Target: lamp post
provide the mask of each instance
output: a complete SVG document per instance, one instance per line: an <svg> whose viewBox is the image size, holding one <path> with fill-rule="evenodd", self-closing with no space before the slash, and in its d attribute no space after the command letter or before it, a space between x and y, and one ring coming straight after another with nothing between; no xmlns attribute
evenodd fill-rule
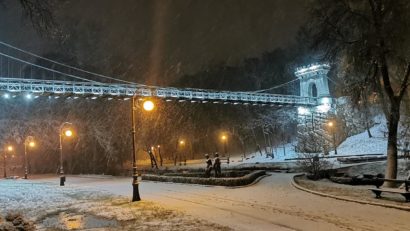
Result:
<svg viewBox="0 0 410 231"><path fill-rule="evenodd" d="M62 140L63 136L67 137L71 137L73 135L73 131L66 127L71 126L72 126L72 123L67 122L63 122L60 126L59 133L59 140L60 158L60 186L64 186L65 181L66 179L64 175L63 162L63 153Z"/></svg>
<svg viewBox="0 0 410 231"><path fill-rule="evenodd" d="M333 122L328 122L328 125L332 133L333 137L333 143L335 155L337 155L337 150L336 141L335 130Z"/></svg>
<svg viewBox="0 0 410 231"><path fill-rule="evenodd" d="M224 155L227 156L227 139L228 139L226 135L222 135L221 138L223 142L224 148Z"/></svg>
<svg viewBox="0 0 410 231"><path fill-rule="evenodd" d="M29 137L26 137L24 144L24 151L25 165L24 163L25 168L24 179L28 179L28 169L27 152L27 146L29 146L31 148L35 147L35 145L34 138L31 136L27 136Z"/></svg>
<svg viewBox="0 0 410 231"><path fill-rule="evenodd" d="M138 170L137 172L137 161L136 154L137 156L136 139L136 135L135 112L137 109L138 105L136 105L136 95L134 94L132 98L131 116L132 122L132 137L133 149L132 147L133 155L133 176L132 174L133 179L132 183L133 191L132 202L139 201L141 200L139 193ZM149 100L145 100L143 104L143 109L146 111L151 111L153 110L155 106L153 102Z"/></svg>
<svg viewBox="0 0 410 231"><path fill-rule="evenodd" d="M181 149L179 160L180 163L179 164L181 167L182 163L181 164L182 160L183 152L185 144L185 140L180 140L179 142L180 148L181 146L180 151ZM184 165L186 165L186 158L184 154Z"/></svg>
<svg viewBox="0 0 410 231"><path fill-rule="evenodd" d="M163 161L161 153L161 146L159 145L157 145L159 158L160 158L160 164L161 168L163 165Z"/></svg>
<svg viewBox="0 0 410 231"><path fill-rule="evenodd" d="M6 160L7 159L6 152L9 151L7 152L11 152L13 151L13 147L10 145L6 147L4 151L3 158L4 175L4 178L7 178L7 174L6 167L7 167Z"/></svg>

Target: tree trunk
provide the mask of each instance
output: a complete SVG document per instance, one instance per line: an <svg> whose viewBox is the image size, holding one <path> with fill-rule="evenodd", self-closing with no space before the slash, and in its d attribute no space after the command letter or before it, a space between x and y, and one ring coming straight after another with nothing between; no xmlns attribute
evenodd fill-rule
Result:
<svg viewBox="0 0 410 231"><path fill-rule="evenodd" d="M387 156L387 165L385 173L385 178L392 179L396 179L397 175L397 136L398 126L400 118L400 101L398 100L394 100L391 104L390 109L390 113L388 119L388 133ZM390 187L394 186L392 182L387 182L386 181L385 186Z"/></svg>

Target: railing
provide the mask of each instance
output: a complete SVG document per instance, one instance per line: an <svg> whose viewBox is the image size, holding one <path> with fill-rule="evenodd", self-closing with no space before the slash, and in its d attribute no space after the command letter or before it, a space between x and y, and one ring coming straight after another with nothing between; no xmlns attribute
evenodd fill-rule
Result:
<svg viewBox="0 0 410 231"><path fill-rule="evenodd" d="M114 84L94 82L61 81L51 80L28 79L18 78L8 78L0 77L0 91L9 92L14 92L18 93L25 92L37 94L69 94L88 96L88 95L99 96L124 98L128 98L134 95L146 97L155 97L167 99L189 100L198 101L227 102L240 102L246 104L267 104L290 105L297 105L314 106L318 103L316 98L290 95L283 95L262 93L244 92L219 91L199 89L187 89L154 87L130 84Z"/></svg>

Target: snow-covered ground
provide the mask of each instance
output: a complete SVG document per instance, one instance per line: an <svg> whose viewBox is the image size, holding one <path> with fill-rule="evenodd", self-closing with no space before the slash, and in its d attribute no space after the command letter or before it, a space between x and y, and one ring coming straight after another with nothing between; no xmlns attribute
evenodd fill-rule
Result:
<svg viewBox="0 0 410 231"><path fill-rule="evenodd" d="M68 183L63 187L58 186L58 179L56 176L52 181L42 180L24 180L20 179L8 180L0 180L0 215L4 215L11 212L16 212L21 214L26 218L34 222L39 230L78 230L98 228L105 228L102 230L171 230L170 227L181 227L177 230L191 230L199 227L200 230L227 230L224 227L189 216L173 210L162 207L155 203L147 201L136 203L130 203L129 199L123 196L113 195L107 191L105 192L98 188L85 185L75 185ZM127 194L130 190L130 184L127 184ZM96 181L95 178L89 181Z"/></svg>
<svg viewBox="0 0 410 231"><path fill-rule="evenodd" d="M337 155L335 155L333 150L329 154L329 156L356 155L367 154L382 154L386 155L387 145L387 139L385 136L385 121L381 121L370 129L373 138L369 138L367 131L365 131L356 135L349 137L337 147ZM274 150L274 158L266 157L263 150L263 156L258 152L253 153L246 158L247 159L242 159L242 157L232 157L233 163L241 164L242 163L263 163L278 162L289 161L289 159L300 157L301 153L295 152L295 143L289 143L279 147Z"/></svg>
<svg viewBox="0 0 410 231"><path fill-rule="evenodd" d="M370 129L373 138L369 138L367 131L347 138L344 142L340 144L337 148L338 155L343 155L366 154L386 154L387 150L387 139L384 134L385 132L385 126L383 123L376 125ZM334 155L333 150L329 155Z"/></svg>
<svg viewBox="0 0 410 231"><path fill-rule="evenodd" d="M68 176L65 187L58 187L58 177L26 181L20 180L0 180L0 193L1 212L11 209L17 209L25 214L29 214L35 217L47 217L39 220L43 227L39 226L40 230L46 230L44 226L51 225L51 230L84 229L82 223L87 222L97 228L92 230L249 230L276 230L281 231L304 230L308 231L335 230L405 230L409 227L408 212L404 211L347 202L321 197L298 190L291 186L290 181L293 174L273 173L256 184L249 187L233 188L153 182L142 181L140 185L140 191L143 201L130 204L129 199L131 192L131 178L116 177L106 178L100 178ZM105 226L96 226L96 224L104 223ZM30 195L26 200L25 194ZM367 196L372 197L371 192Z"/></svg>

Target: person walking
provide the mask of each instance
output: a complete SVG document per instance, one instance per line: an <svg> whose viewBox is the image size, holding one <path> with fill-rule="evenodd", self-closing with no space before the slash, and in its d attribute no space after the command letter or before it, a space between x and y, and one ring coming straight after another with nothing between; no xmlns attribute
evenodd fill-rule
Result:
<svg viewBox="0 0 410 231"><path fill-rule="evenodd" d="M211 174L212 168L212 160L210 159L208 154L205 154L206 160L206 164L207 164L205 173L205 177L209 178Z"/></svg>
<svg viewBox="0 0 410 231"><path fill-rule="evenodd" d="M218 152L217 154L216 152L214 155L214 162L213 166L215 173L215 177L220 177L221 175L221 162L219 156Z"/></svg>

